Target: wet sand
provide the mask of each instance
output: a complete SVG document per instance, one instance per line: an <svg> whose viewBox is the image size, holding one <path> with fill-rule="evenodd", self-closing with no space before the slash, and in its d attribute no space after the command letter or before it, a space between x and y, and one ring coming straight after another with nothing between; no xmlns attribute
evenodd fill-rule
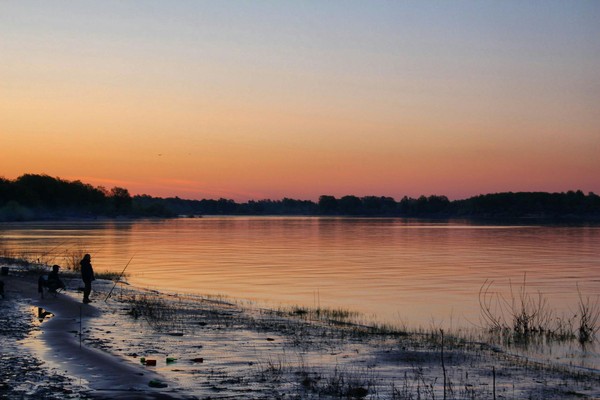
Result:
<svg viewBox="0 0 600 400"><path fill-rule="evenodd" d="M46 315L41 325L41 332L36 336L40 342L36 346L46 362L57 367L64 375L75 378L84 387L83 392L86 397L99 399L182 399L186 397L168 388L161 389L148 387L151 381L165 382L164 377L149 369L143 368L117 356L83 344L80 340L80 332L87 328L87 322L100 316L102 312L93 304L84 304L75 299L76 294L71 295L63 293L56 295L46 293L42 299L39 294L33 277L27 276L19 277L14 275L1 277L5 284L7 297L4 302L15 300L30 304L34 314L37 306L52 315ZM17 318L28 318L25 316L13 316Z"/></svg>

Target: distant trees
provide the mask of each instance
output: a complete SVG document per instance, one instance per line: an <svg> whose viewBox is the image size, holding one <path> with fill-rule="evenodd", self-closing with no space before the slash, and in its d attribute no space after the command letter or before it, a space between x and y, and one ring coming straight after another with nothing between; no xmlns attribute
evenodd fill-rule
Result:
<svg viewBox="0 0 600 400"><path fill-rule="evenodd" d="M110 202L112 206L113 213L117 215L127 215L131 214L132 210L132 199L127 189L119 187L113 187L110 192Z"/></svg>
<svg viewBox="0 0 600 400"><path fill-rule="evenodd" d="M38 219L75 218L86 218L102 216L110 217L123 216L174 216L163 207L155 207L150 210L136 204L127 189L116 187L108 191L101 187L96 187L77 181L68 181L44 175L26 174L12 181L0 177L0 221L16 221Z"/></svg>
<svg viewBox="0 0 600 400"><path fill-rule="evenodd" d="M338 200L333 196L323 195L319 197L318 207L321 214L334 214L338 212Z"/></svg>
<svg viewBox="0 0 600 400"><path fill-rule="evenodd" d="M0 221L17 221L39 219L114 217L171 217L179 215L285 215L378 216L437 218L562 218L567 217L593 219L600 219L600 197L593 193L585 194L581 191L570 191L563 193L528 192L485 194L462 200L451 201L445 196L435 195L413 198L405 196L398 202L392 198L372 196L360 197L349 195L338 198L331 195L322 195L317 202L285 198L281 200L252 200L242 204L223 197L219 199L187 200L179 198L157 198L146 195L131 196L127 188L115 187L109 190L76 181L68 181L44 175L26 174L12 181L0 177Z"/></svg>
<svg viewBox="0 0 600 400"><path fill-rule="evenodd" d="M282 200L252 200L245 203L237 203L232 200L223 199L213 200L186 200L178 198L156 199L148 197L144 202L162 204L172 213L180 215L326 215L419 217L436 218L462 217L467 218L516 218L533 217L548 218L573 217L600 218L600 197L592 193L585 195L580 191L563 193L543 193L533 192L486 194L463 200L450 201L446 196L440 195L421 196L417 198L404 197L398 202L390 197L381 197L373 196L359 197L352 195L347 195L340 198L330 195L321 195L317 203L307 200L297 200L286 198ZM135 196L133 201L139 203L139 197Z"/></svg>
<svg viewBox="0 0 600 400"><path fill-rule="evenodd" d="M453 205L455 214L467 216L496 217L508 218L513 217L541 217L539 218L591 215L598 215L600 211L600 197L591 192L586 196L581 190L563 193L529 192L488 194L476 196L468 199L455 201Z"/></svg>
<svg viewBox="0 0 600 400"><path fill-rule="evenodd" d="M105 198L105 194L102 190L83 183L79 181L70 182L45 175L40 175L26 174L16 179L14 182L6 181L6 185L4 195L11 197L5 200L12 200L17 202L24 206L37 209L63 209L84 208L92 204L102 203Z"/></svg>
<svg viewBox="0 0 600 400"><path fill-rule="evenodd" d="M245 203L238 204L232 200L225 199L213 200L186 200L177 197L163 199L169 210L179 215L282 215L315 215L318 211L317 205L313 202L306 200L297 200L286 198L279 200L260 200L256 201L252 200Z"/></svg>
<svg viewBox="0 0 600 400"><path fill-rule="evenodd" d="M368 196L361 199L362 203L363 210L366 215L388 215L393 214L398 212L398 204L393 198L389 197L384 197Z"/></svg>
<svg viewBox="0 0 600 400"><path fill-rule="evenodd" d="M106 195L103 190L91 186L78 181L71 182L43 175L26 174L13 181L2 179L0 183L0 220L24 220L36 218L41 219L56 215L68 217L74 215L91 215L99 212L105 207Z"/></svg>
<svg viewBox="0 0 600 400"><path fill-rule="evenodd" d="M450 201L444 196L422 196L417 199L409 198L405 196L400 202L396 202L393 198L389 197L366 196L361 198L350 195L344 196L339 199L329 195L324 195L319 198L318 206L319 214L324 215L349 215L372 216L421 216L425 215L432 216L446 216L450 211Z"/></svg>

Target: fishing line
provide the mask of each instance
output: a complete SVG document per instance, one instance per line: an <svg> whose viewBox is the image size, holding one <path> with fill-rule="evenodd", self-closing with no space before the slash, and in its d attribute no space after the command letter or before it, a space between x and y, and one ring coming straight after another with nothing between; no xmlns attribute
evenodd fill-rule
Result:
<svg viewBox="0 0 600 400"><path fill-rule="evenodd" d="M119 276L115 282L113 286L107 295L104 301L105 302L107 302L108 299L111 295L114 289L119 282L124 273L128 266L135 256L135 254L134 254L127 263Z"/></svg>

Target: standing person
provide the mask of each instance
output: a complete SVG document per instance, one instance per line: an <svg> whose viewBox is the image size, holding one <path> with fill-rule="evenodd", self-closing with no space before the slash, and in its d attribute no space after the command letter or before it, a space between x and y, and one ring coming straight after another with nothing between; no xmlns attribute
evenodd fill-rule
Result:
<svg viewBox="0 0 600 400"><path fill-rule="evenodd" d="M91 292L91 284L94 279L95 281L93 269L91 263L91 256L88 254L86 254L80 262L82 279L84 283L83 299L83 303L89 303L92 301L88 298Z"/></svg>

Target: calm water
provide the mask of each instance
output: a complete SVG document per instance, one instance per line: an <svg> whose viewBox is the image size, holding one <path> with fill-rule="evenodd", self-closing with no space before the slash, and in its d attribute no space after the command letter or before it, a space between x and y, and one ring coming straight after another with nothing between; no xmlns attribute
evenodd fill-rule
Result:
<svg viewBox="0 0 600 400"><path fill-rule="evenodd" d="M564 312L574 313L577 307L577 285L582 294L593 296L600 294L600 226L503 226L481 225L459 221L429 222L398 219L216 217L211 218L129 222L30 223L0 224L0 250L15 256L24 255L66 265L65 256L77 252L90 252L95 270L121 271L133 256L127 270L130 282L141 286L169 291L203 294L221 294L271 305L298 305L353 309L387 322L425 326L478 324L480 317L478 291L486 280L494 280L492 288L510 298L510 282L515 292L526 275L527 291L544 293L552 306Z"/></svg>

